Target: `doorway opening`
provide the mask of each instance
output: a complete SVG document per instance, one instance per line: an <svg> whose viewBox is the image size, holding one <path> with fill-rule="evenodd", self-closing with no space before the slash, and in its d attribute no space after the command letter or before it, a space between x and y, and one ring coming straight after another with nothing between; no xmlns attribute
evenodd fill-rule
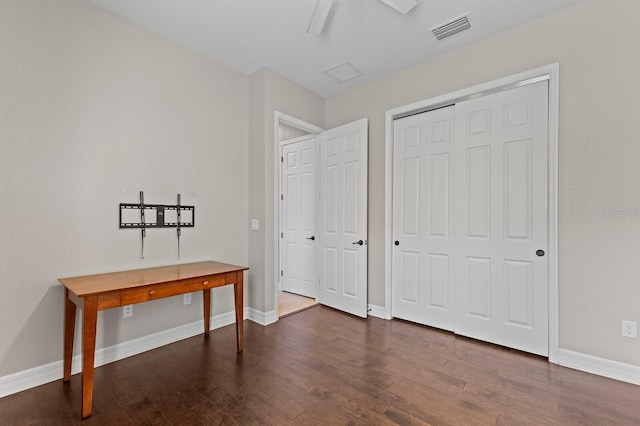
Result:
<svg viewBox="0 0 640 426"><path fill-rule="evenodd" d="M283 221L284 215L282 202L284 188L282 172L282 167L284 160L284 150L286 146L294 146L296 140L303 140L307 137L319 134L323 129L286 114L276 111L274 115L274 140L277 144L275 163L275 174L278 182L275 197L276 234L274 239L275 243L275 289L274 294L277 318L289 315L314 306L318 303L315 295L303 294L294 287L283 285L284 278L283 253L284 248L282 242L284 234Z"/></svg>
<svg viewBox="0 0 640 426"><path fill-rule="evenodd" d="M279 148L275 160L275 175L279 177L275 203L276 231L274 242L276 257L274 287L316 299L320 303L363 318L367 316L367 221L368 119L364 118L327 130L323 130L286 115L276 112L274 140L279 140ZM307 135L285 141L280 140L279 131L282 124L308 132Z"/></svg>

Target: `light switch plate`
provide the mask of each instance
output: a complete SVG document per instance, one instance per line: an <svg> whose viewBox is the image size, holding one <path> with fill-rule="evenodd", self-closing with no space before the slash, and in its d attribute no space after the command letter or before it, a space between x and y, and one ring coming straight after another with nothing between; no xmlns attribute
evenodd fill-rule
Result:
<svg viewBox="0 0 640 426"><path fill-rule="evenodd" d="M259 220L257 219L251 219L251 230L259 230Z"/></svg>

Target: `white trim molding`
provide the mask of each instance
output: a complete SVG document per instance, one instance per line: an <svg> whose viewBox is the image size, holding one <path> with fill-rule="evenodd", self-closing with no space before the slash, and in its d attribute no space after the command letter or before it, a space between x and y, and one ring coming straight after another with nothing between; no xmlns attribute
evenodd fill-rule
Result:
<svg viewBox="0 0 640 426"><path fill-rule="evenodd" d="M386 319L386 311L385 307L380 306L376 305L368 304L368 316L377 317L377 318Z"/></svg>
<svg viewBox="0 0 640 426"><path fill-rule="evenodd" d="M201 334L204 326L204 320L194 322L100 349L96 350L94 365L98 367L172 343ZM63 370L63 361L59 360L48 364L0 377L0 398L28 389L61 379ZM235 313L231 311L211 317L210 322L210 331L235 323ZM269 325L268 319L275 315L263 314L264 321L257 321L254 317L254 310L250 308L244 308L244 318L249 319L262 325ZM81 372L82 357L80 353L72 358L72 375Z"/></svg>
<svg viewBox="0 0 640 426"><path fill-rule="evenodd" d="M253 308L245 308L245 318L250 320L262 326L266 326L275 322L278 320L277 314L275 310L269 312L265 312L259 311Z"/></svg>
<svg viewBox="0 0 640 426"><path fill-rule="evenodd" d="M559 350L558 321L558 137L559 89L559 62L464 89L386 111L385 118L385 294L384 319L391 319L393 315L391 306L392 300L392 219L393 133L394 135L393 123L395 119L415 113L423 112L442 106L451 104L474 95L486 94L528 83L544 78L549 80L549 93L548 174L548 252L549 354L549 362L558 363Z"/></svg>
<svg viewBox="0 0 640 426"><path fill-rule="evenodd" d="M564 349L559 349L559 364L566 367L613 379L630 383L640 386L640 367L632 365L597 357Z"/></svg>

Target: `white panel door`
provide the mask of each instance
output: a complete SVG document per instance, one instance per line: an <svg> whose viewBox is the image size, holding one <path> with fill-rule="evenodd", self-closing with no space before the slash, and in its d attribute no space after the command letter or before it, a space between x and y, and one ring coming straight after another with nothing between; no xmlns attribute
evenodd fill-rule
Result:
<svg viewBox="0 0 640 426"><path fill-rule="evenodd" d="M367 175L368 125L367 119L363 119L323 132L320 136L320 153L319 166L320 196L318 228L319 245L318 268L320 281L318 298L320 303L361 317L367 317Z"/></svg>
<svg viewBox="0 0 640 426"><path fill-rule="evenodd" d="M315 235L315 213L317 197L316 176L317 135L298 139L294 142L283 145L282 150L282 196L281 203L282 207L281 242L282 287L284 291L315 298L317 291L317 282L315 278L316 258Z"/></svg>
<svg viewBox="0 0 640 426"><path fill-rule="evenodd" d="M547 258L543 252L547 252L547 209L548 83L544 81L456 104L455 195L456 204L455 275L456 299L456 333L545 356L548 356L548 295Z"/></svg>
<svg viewBox="0 0 640 426"><path fill-rule="evenodd" d="M394 242L392 272L392 306L393 316L448 330L453 330L455 316L453 278L454 274L453 229L453 193L454 107L452 106L400 119L394 121L393 232Z"/></svg>

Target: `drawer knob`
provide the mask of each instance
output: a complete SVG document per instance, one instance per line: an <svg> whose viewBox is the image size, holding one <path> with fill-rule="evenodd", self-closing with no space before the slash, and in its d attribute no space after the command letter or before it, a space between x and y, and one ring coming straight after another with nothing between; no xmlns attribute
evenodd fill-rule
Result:
<svg viewBox="0 0 640 426"><path fill-rule="evenodd" d="M203 286L208 286L209 285L209 281L204 281L203 284Z"/></svg>
<svg viewBox="0 0 640 426"><path fill-rule="evenodd" d="M153 296L157 293L156 292L155 290L151 290L150 292L149 290L149 295L152 296Z"/></svg>

